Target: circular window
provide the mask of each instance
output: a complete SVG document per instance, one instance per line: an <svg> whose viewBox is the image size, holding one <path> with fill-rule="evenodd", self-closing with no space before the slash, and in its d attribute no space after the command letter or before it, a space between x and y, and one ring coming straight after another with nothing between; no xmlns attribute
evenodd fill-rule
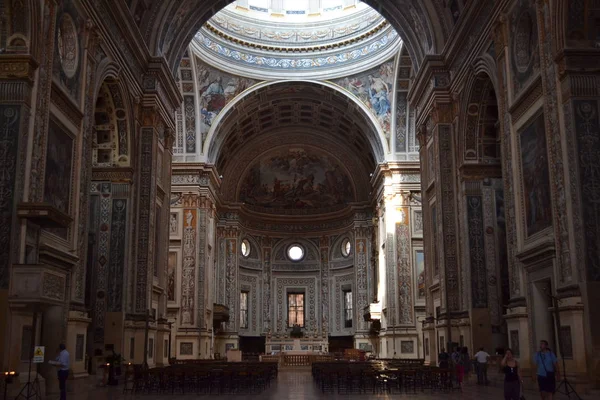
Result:
<svg viewBox="0 0 600 400"><path fill-rule="evenodd" d="M79 60L79 53L77 31L73 20L69 14L64 14L59 25L57 35L57 42L58 54L64 74L69 78L73 78L77 71Z"/></svg>
<svg viewBox="0 0 600 400"><path fill-rule="evenodd" d="M342 243L342 254L344 257L348 257L350 255L352 247L351 243L349 239L345 239Z"/></svg>
<svg viewBox="0 0 600 400"><path fill-rule="evenodd" d="M299 245L296 244L289 247L287 253L290 260L295 261L301 261L304 256L304 249Z"/></svg>
<svg viewBox="0 0 600 400"><path fill-rule="evenodd" d="M247 239L244 239L241 244L241 252L242 256L247 257L250 255L250 250L251 248L249 243Z"/></svg>

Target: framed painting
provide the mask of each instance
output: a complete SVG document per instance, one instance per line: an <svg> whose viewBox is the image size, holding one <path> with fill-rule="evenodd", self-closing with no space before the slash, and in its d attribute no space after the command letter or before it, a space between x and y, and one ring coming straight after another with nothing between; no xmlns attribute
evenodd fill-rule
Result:
<svg viewBox="0 0 600 400"><path fill-rule="evenodd" d="M74 139L64 128L51 118L50 121L47 140L46 159L44 186L44 201L65 214L69 214L70 206Z"/></svg>
<svg viewBox="0 0 600 400"><path fill-rule="evenodd" d="M415 289L416 297L416 301L424 304L426 296L426 286L425 263L424 252L423 248L415 248L413 251L413 257L415 269L416 291Z"/></svg>
<svg viewBox="0 0 600 400"><path fill-rule="evenodd" d="M526 236L530 237L552 226L552 211L549 164L546 138L544 112L539 112L529 120L519 132L520 151L521 163L522 193L523 198Z"/></svg>

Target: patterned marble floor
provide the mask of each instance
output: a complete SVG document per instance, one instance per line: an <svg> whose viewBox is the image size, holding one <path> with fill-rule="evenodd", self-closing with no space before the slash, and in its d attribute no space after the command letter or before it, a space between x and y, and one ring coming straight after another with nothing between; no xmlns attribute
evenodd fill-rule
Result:
<svg viewBox="0 0 600 400"><path fill-rule="evenodd" d="M462 391L445 394L435 393L436 394L427 393L392 395L387 394L373 395L354 395L322 394L314 384L309 370L305 369L285 370L280 371L278 379L269 389L259 395L199 395L191 394L183 395L179 394L171 395L124 395L121 387L96 387L91 384L84 389L77 393L69 393L67 399L86 400L134 400L193 399L197 398L230 400L231 399L289 400L320 399L345 399L350 400L359 399L363 400L372 399L420 399L424 400L439 399L489 400L496 399L503 399L502 389L499 383L493 382L491 386L478 386L471 382L466 384ZM528 399L539 399L539 394L533 391L526 391L524 396ZM48 396L46 400L58 400L59 396ZM562 400L565 396L556 396L555 400ZM592 400L596 398L587 396L583 400Z"/></svg>

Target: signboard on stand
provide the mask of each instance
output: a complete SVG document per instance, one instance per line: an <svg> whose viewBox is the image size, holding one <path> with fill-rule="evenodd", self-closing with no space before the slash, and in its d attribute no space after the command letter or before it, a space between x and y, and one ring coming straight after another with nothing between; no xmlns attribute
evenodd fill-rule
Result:
<svg viewBox="0 0 600 400"><path fill-rule="evenodd" d="M45 351L45 347L43 346L35 346L34 351L33 363L43 363L44 361Z"/></svg>

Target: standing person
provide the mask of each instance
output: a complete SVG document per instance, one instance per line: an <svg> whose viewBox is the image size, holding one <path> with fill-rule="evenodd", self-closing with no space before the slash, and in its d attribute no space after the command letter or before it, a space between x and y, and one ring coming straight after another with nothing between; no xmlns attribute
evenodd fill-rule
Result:
<svg viewBox="0 0 600 400"><path fill-rule="evenodd" d="M464 372L465 376L464 381L468 382L470 375L472 367L471 358L469 354L468 349L467 347L463 347L461 350L461 356L464 360Z"/></svg>
<svg viewBox="0 0 600 400"><path fill-rule="evenodd" d="M542 400L552 400L554 392L556 391L556 380L559 379L559 370L556 355L549 349L547 340L540 340L540 351L537 352L534 357L534 362L537 367L537 380Z"/></svg>
<svg viewBox="0 0 600 400"><path fill-rule="evenodd" d="M54 364L58 369L58 376L60 391L60 400L66 400L66 381L68 377L69 373L70 363L70 356L64 344L59 345L60 352Z"/></svg>
<svg viewBox="0 0 600 400"><path fill-rule="evenodd" d="M518 373L518 362L514 357L511 349L506 349L504 357L501 362L502 370L505 376L504 383L504 400L520 400L521 388L521 380Z"/></svg>
<svg viewBox="0 0 600 400"><path fill-rule="evenodd" d="M457 382L459 387L461 387L464 375L464 363L461 362L461 355L460 351L458 347L457 346L451 356L455 371L456 377Z"/></svg>
<svg viewBox="0 0 600 400"><path fill-rule="evenodd" d="M481 385L482 384L488 385L489 383L487 376L487 371L488 363L490 356L487 352L485 352L483 347L481 347L474 357L477 363L477 384Z"/></svg>
<svg viewBox="0 0 600 400"><path fill-rule="evenodd" d="M449 360L450 356L449 355L445 350L443 347L442 349L439 355L438 354L439 363L439 367L443 369L447 369L449 365Z"/></svg>

